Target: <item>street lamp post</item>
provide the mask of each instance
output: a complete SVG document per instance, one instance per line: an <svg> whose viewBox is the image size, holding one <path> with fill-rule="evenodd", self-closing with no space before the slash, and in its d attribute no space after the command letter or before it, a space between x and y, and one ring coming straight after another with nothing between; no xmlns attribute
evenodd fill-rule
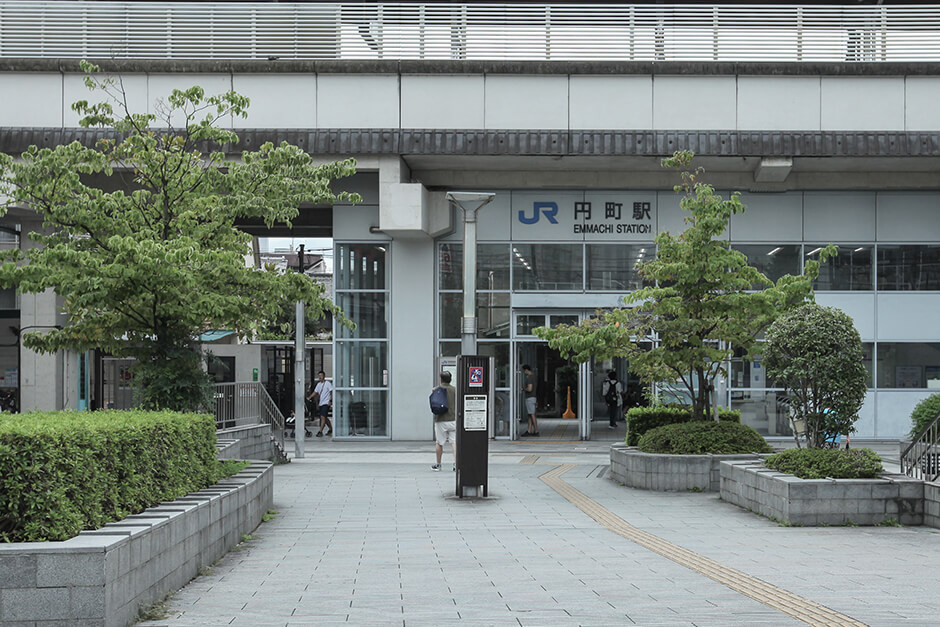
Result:
<svg viewBox="0 0 940 627"><path fill-rule="evenodd" d="M463 315L461 323L461 355L476 355L477 322L475 307L476 275L477 211L494 199L496 193L484 192L447 192L446 199L462 210L464 230L463 237Z"/></svg>

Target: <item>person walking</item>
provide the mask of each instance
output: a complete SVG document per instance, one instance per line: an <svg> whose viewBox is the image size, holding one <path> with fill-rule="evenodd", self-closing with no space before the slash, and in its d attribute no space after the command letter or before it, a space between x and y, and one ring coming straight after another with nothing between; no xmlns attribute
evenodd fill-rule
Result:
<svg viewBox="0 0 940 627"><path fill-rule="evenodd" d="M433 415L434 421L436 463L430 468L438 473L441 469L443 448L446 443L450 442L454 459L454 470L456 465L456 416L455 412L456 400L456 390L451 384L452 377L449 372L444 371L439 374L440 388L446 391L447 409L444 413Z"/></svg>
<svg viewBox="0 0 940 627"><path fill-rule="evenodd" d="M622 414L623 392L622 385L618 379L615 371L611 370L608 375L602 386L602 394L607 405L609 416L609 429L616 429L616 423L620 418Z"/></svg>
<svg viewBox="0 0 940 627"><path fill-rule="evenodd" d="M329 417L330 409L332 405L332 399L333 387L331 383L325 379L325 371L318 371L318 382L315 387L312 395L308 396L308 400L312 400L316 399L320 421L320 428L315 437L321 437L329 434L333 432L333 427ZM324 434L324 427L328 427L328 431Z"/></svg>
<svg viewBox="0 0 940 627"><path fill-rule="evenodd" d="M536 393L535 389L536 385L535 377L529 365L525 363L522 367L524 378L523 386L525 405L525 410L528 416L528 430L520 435L523 437L532 436L539 436L536 414Z"/></svg>

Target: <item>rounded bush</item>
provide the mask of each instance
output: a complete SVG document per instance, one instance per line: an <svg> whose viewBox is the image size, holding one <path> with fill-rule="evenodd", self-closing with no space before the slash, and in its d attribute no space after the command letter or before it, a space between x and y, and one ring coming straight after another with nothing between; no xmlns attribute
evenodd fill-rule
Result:
<svg viewBox="0 0 940 627"><path fill-rule="evenodd" d="M915 407L911 415L912 428L910 434L912 438L915 437L930 424L940 411L940 393L935 393L919 402Z"/></svg>
<svg viewBox="0 0 940 627"><path fill-rule="evenodd" d="M878 477L883 470L881 458L870 449L789 449L778 454L767 457L764 461L766 467L807 479L835 478L833 479L871 478Z"/></svg>
<svg viewBox="0 0 940 627"><path fill-rule="evenodd" d="M773 451L765 440L751 427L734 422L697 421L666 425L652 429L640 438L638 445L639 450L650 453L671 454L729 454L768 453Z"/></svg>

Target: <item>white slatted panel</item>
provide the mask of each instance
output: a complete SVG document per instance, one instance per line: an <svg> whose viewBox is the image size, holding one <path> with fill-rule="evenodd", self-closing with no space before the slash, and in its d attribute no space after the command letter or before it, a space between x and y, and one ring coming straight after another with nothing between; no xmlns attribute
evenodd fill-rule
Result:
<svg viewBox="0 0 940 627"><path fill-rule="evenodd" d="M261 59L442 59L511 60L857 62L940 61L940 5L858 7L754 5L590 5L362 3L67 2L36 2L0 0L0 58Z"/></svg>

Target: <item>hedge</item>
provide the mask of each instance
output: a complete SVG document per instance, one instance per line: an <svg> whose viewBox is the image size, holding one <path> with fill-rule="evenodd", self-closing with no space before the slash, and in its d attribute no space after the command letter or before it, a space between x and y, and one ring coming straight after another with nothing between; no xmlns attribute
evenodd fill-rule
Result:
<svg viewBox="0 0 940 627"><path fill-rule="evenodd" d="M219 478L214 418L208 415L134 411L66 412L34 412L0 417L0 542L64 540L86 529L94 529L165 500L170 500L212 484Z"/></svg>
<svg viewBox="0 0 940 627"><path fill-rule="evenodd" d="M626 416L627 428L626 445L637 447L640 437L650 430L665 425L687 422L691 421L691 407L659 406L655 407L637 407L629 409ZM721 421L740 422L740 411L719 408L719 417Z"/></svg>
<svg viewBox="0 0 940 627"><path fill-rule="evenodd" d="M788 449L778 454L767 457L763 462L767 467L805 479L818 479L829 478L838 479L873 478L879 476L883 471L881 458L870 449Z"/></svg>
<svg viewBox="0 0 940 627"><path fill-rule="evenodd" d="M650 430L640 438L638 446L641 451L649 453L684 455L768 453L773 451L763 437L750 427L736 422L695 421L661 426Z"/></svg>

